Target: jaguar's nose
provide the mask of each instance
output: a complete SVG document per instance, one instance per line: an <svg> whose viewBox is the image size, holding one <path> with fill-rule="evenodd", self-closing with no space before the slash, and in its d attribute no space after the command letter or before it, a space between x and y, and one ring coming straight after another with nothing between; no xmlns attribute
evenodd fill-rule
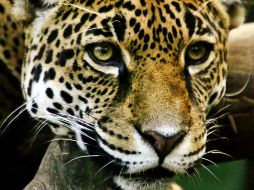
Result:
<svg viewBox="0 0 254 190"><path fill-rule="evenodd" d="M186 134L186 132L182 131L179 132L174 135L167 137L160 134L154 131L148 130L150 131L147 131L143 134L145 139L146 140L150 143L157 153L161 161L163 161L166 156L174 149L176 145L180 143L180 142Z"/></svg>

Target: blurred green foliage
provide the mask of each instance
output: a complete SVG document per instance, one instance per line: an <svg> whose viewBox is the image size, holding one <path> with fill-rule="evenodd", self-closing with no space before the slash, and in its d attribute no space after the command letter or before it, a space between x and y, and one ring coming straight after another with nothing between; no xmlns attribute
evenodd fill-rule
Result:
<svg viewBox="0 0 254 190"><path fill-rule="evenodd" d="M195 173L191 175L179 176L176 177L177 182L182 186L184 190L241 190L254 190L254 161L241 160L239 161L235 161L224 163L220 163L222 164L208 166L207 168L201 168Z"/></svg>

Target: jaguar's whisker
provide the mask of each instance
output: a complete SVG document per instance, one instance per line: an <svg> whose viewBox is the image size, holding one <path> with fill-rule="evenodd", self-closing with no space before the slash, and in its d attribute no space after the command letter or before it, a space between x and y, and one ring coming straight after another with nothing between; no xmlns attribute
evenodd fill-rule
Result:
<svg viewBox="0 0 254 190"><path fill-rule="evenodd" d="M106 28L107 27L92 27L94 28L90 28L79 32L76 32L67 37L67 38L71 38L76 35L83 34L87 32L95 30L100 29L102 30Z"/></svg>
<svg viewBox="0 0 254 190"><path fill-rule="evenodd" d="M91 130L91 128L88 124L88 127L85 123L84 125L86 126L81 125L75 121L71 120L71 118L68 118L60 116L61 121L68 122L66 123L71 124L78 128L83 129L89 131L93 131L93 127ZM94 124L93 126L95 126Z"/></svg>
<svg viewBox="0 0 254 190"><path fill-rule="evenodd" d="M80 125L78 128L77 123L73 122L69 120L65 119L67 118L62 117L59 115L58 114L50 113L52 117L47 116L47 120L53 122L53 123L57 123L61 122L62 125L74 131L78 131L80 134L85 136L91 139L92 140L96 141L97 140L93 138L88 135L81 130L82 129L86 130L90 130L90 129L83 127L85 126L80 127ZM70 122L72 122L73 125L70 124ZM38 108L33 108L36 109Z"/></svg>
<svg viewBox="0 0 254 190"><path fill-rule="evenodd" d="M56 138L52 139L46 142L50 142L48 143L52 142L57 141L69 141L77 143L77 142L82 143L85 145L86 145L88 144L82 141L79 141L75 139L61 138Z"/></svg>
<svg viewBox="0 0 254 190"><path fill-rule="evenodd" d="M35 141L35 140L40 132L42 131L44 127L48 124L47 121L45 121L41 122L41 123L38 127L38 129L37 129L35 134L30 144L30 148L31 148L33 144Z"/></svg>
<svg viewBox="0 0 254 190"><path fill-rule="evenodd" d="M232 156L228 154L218 150L212 150L207 152L203 155L212 154L219 154L224 155L228 157L233 158Z"/></svg>
<svg viewBox="0 0 254 190"><path fill-rule="evenodd" d="M79 156L74 158L70 160L63 165L65 165L69 164L74 161L82 158L90 158L97 157L101 157L104 155L85 155L83 156Z"/></svg>
<svg viewBox="0 0 254 190"><path fill-rule="evenodd" d="M218 168L220 167L214 162L209 159L202 157L201 159L210 163L214 165Z"/></svg>
<svg viewBox="0 0 254 190"><path fill-rule="evenodd" d="M196 170L194 168L194 172L192 174L194 182L194 183L198 185L199 183L198 178L196 174Z"/></svg>
<svg viewBox="0 0 254 190"><path fill-rule="evenodd" d="M220 138L210 139L206 141L207 143L219 140L225 140L229 141L229 138L225 137L218 137Z"/></svg>
<svg viewBox="0 0 254 190"><path fill-rule="evenodd" d="M211 174L214 178L220 182L221 182L217 176L207 167L203 164L201 164L202 167Z"/></svg>
<svg viewBox="0 0 254 190"><path fill-rule="evenodd" d="M40 125L45 122L47 121L43 119L38 119L38 120L37 124L33 127L32 132L33 130L35 134L37 131L38 130L39 130Z"/></svg>
<svg viewBox="0 0 254 190"><path fill-rule="evenodd" d="M96 175L105 168L109 165L113 163L114 162L116 161L114 160L113 160L109 162L99 169L95 174Z"/></svg>
<svg viewBox="0 0 254 190"><path fill-rule="evenodd" d="M81 7L81 6L70 3L68 0L62 0L65 1L60 3L63 5L72 6L73 7L84 11L89 13L94 14L100 17L106 18L103 13L96 12L91 10L84 7Z"/></svg>
<svg viewBox="0 0 254 190"><path fill-rule="evenodd" d="M194 170L198 177L201 182L202 182L202 180L200 172L199 173L198 169L194 168Z"/></svg>
<svg viewBox="0 0 254 190"><path fill-rule="evenodd" d="M241 88L235 92L230 93L226 93L225 96L227 98L233 97L238 95L242 93L247 87L250 81L251 77L251 63L250 66L247 80L245 82Z"/></svg>
<svg viewBox="0 0 254 190"><path fill-rule="evenodd" d="M96 190L97 188L97 186L100 186L98 185L103 184L107 181L113 178L112 174L111 176L107 177L106 177L102 180L95 184L93 189Z"/></svg>
<svg viewBox="0 0 254 190"><path fill-rule="evenodd" d="M217 121L217 120L222 118L228 115L230 113L229 112L225 113L219 116L212 119L207 119L213 121L211 120L216 121Z"/></svg>
<svg viewBox="0 0 254 190"><path fill-rule="evenodd" d="M50 113L51 116L54 116L52 117L46 116L48 117L47 120L52 121L57 121L56 123L62 122L60 123L65 124L65 126L70 128L71 125L69 124L73 124L72 128L78 129L81 133L82 131L79 129L89 130L87 131L92 131L91 129L86 127L86 123L84 127L82 124L82 126L77 123L77 122L70 120L67 118L59 114ZM34 108L33 106L33 109L37 109L38 111L38 108ZM60 120L55 120L58 119Z"/></svg>
<svg viewBox="0 0 254 190"><path fill-rule="evenodd" d="M215 125L213 126L208 128L207 131L208 132L210 132L212 130L216 130L220 128L224 127L224 125Z"/></svg>
<svg viewBox="0 0 254 190"><path fill-rule="evenodd" d="M201 10L207 6L207 4L208 4L213 0L208 0L208 1L202 4L198 9L199 10L197 10L193 13L196 14L196 13L201 11Z"/></svg>
<svg viewBox="0 0 254 190"><path fill-rule="evenodd" d="M123 165L119 173L118 178L120 178L123 173L124 166Z"/></svg>
<svg viewBox="0 0 254 190"><path fill-rule="evenodd" d="M83 135L92 140L96 141L97 140L93 138L88 135L78 128L72 125L66 124L68 123L63 122L63 119L62 121L63 123L62 124L66 127L74 131L78 131L79 134ZM61 122L61 118L59 118L60 120Z"/></svg>
<svg viewBox="0 0 254 190"><path fill-rule="evenodd" d="M67 117L70 119L76 120L73 122L77 121L83 124L87 127L91 127L89 128L94 129L95 124L94 124L87 122L81 118L77 116L69 114L70 113L67 113L63 114L57 114L58 116ZM73 108L75 107L65 104L63 104L64 106L69 108ZM85 113L87 116L91 117L89 115L84 112L80 109L78 110L83 112L81 113ZM64 108L61 104L61 108L64 109Z"/></svg>
<svg viewBox="0 0 254 190"><path fill-rule="evenodd" d="M216 116L225 110L232 106L232 104L229 104L225 106L220 109L211 115L209 119L207 120L215 119L213 118ZM210 119L210 118L211 118L212 119Z"/></svg>
<svg viewBox="0 0 254 190"><path fill-rule="evenodd" d="M24 103L17 108L5 118L5 119L2 123L1 122L0 129L2 128L3 128L2 132L1 130L0 136L4 134L4 133L13 121L19 117L26 109L26 106L28 102L26 102ZM12 117L13 117L8 123L5 127L5 123ZM4 126L4 127L4 128L2 127ZM21 112L18 112L19 111Z"/></svg>
<svg viewBox="0 0 254 190"><path fill-rule="evenodd" d="M212 130L207 133L207 137L208 137L212 134L214 134L218 131L215 129L213 130Z"/></svg>

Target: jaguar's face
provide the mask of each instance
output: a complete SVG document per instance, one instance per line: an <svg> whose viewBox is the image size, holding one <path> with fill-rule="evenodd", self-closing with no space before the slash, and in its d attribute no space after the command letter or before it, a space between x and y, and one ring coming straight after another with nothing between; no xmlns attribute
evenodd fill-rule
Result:
<svg viewBox="0 0 254 190"><path fill-rule="evenodd" d="M87 150L89 154L99 154L104 158L99 160L108 166L105 168L114 168L117 183L124 189L142 188L144 184L156 185L167 181L175 172L182 173L193 167L201 158L205 151L207 134L206 129L206 112L223 97L225 89L226 65L226 52L225 44L227 36L227 19L217 1L206 4L202 1L144 1L140 0L130 1L122 0L118 1L72 1L72 5L65 1L38 12L36 18L28 29L26 46L27 44L26 64L23 70L23 90L28 103L27 107L32 116L45 119L51 122L66 126L75 132L81 147ZM157 177L152 179L152 171L157 172Z"/></svg>

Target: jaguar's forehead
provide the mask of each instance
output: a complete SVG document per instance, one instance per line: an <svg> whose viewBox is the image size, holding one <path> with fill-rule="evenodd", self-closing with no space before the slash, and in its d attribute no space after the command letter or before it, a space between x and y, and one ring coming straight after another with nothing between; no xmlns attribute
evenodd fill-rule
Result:
<svg viewBox="0 0 254 190"><path fill-rule="evenodd" d="M226 28L226 20L217 2L197 1L191 1L187 0L177 1L171 0L165 1L137 0L133 1L121 0L115 1L111 0L97 1L87 1L75 0L68 4L64 4L57 14L56 19L60 22L75 25L75 21L70 22L70 19L73 19L78 16L79 18L73 32L78 33L83 31L86 35L100 36L109 38L115 36L118 41L131 41L131 47L136 44L136 40L145 42L152 41L151 47L153 47L157 41L159 43L168 41L172 44L176 43L179 44L179 40L187 41L194 33L198 33L199 35L219 33L218 30ZM63 24L63 28L67 34L70 28ZM167 38L167 40L161 39L159 38ZM172 50L170 46L166 48ZM145 46L144 50L149 48ZM167 53L165 47L164 49L165 53ZM72 13L72 17L68 16ZM210 22L211 19L215 22ZM86 23L83 29L84 22Z"/></svg>
<svg viewBox="0 0 254 190"><path fill-rule="evenodd" d="M102 1L90 0L86 1L82 0L74 0L67 3L62 4L65 8L70 6L77 9L76 11L83 11L94 14L97 16L110 18L116 14L129 18L137 19L139 23L143 23L145 21L149 20L148 27L153 23L169 23L176 19L179 23L179 19L186 19L186 12L192 12L194 16L201 16L205 19L215 19L220 18L220 20L224 22L226 19L221 10L219 0L214 1L198 0L183 0L179 1L171 0L163 1L165 0L158 0L154 1L150 0L136 0L132 1L124 0L106 0ZM208 18L208 16L212 17L214 18ZM70 14L70 11L67 12Z"/></svg>
<svg viewBox="0 0 254 190"><path fill-rule="evenodd" d="M182 6L187 7L198 10L208 7L210 10L214 3L215 2L204 0L131 0L133 1L125 0L102 0L104 1L98 0L74 0L69 2L77 3L84 6L89 7L99 7L101 13L102 12L106 12L115 7L120 8L118 7L126 8L131 11L138 9L146 9L149 7L156 6L157 8L159 4L161 6L166 5L170 5L177 9L177 13L181 11Z"/></svg>

